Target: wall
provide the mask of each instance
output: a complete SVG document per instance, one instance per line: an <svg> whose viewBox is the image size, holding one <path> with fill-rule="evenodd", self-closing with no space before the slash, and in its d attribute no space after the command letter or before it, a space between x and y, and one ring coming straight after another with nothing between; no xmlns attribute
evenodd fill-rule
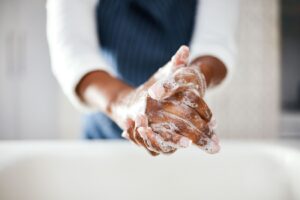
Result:
<svg viewBox="0 0 300 200"><path fill-rule="evenodd" d="M279 5L277 0L255 0L251 1L245 0L241 0L240 7L239 31L237 36L239 55L232 81L221 90L213 91L208 96L208 101L214 111L218 124L218 132L221 137L265 138L278 136L279 116L280 112L279 97L279 75L280 71L279 66Z"/></svg>
<svg viewBox="0 0 300 200"><path fill-rule="evenodd" d="M245 138L261 137L262 138L278 136L279 104L279 55L278 12L278 0L241 0L241 5L238 36L239 58L236 67L233 78L230 84L221 89L210 92L207 97L209 105L211 105L218 123L218 134L222 137L230 138L234 137ZM50 74L50 65L48 56L47 43L45 35L45 25L46 19L44 2L39 0L26 1L27 8L32 2L34 9L38 9L38 12L32 12L33 19L37 19L38 23L30 24L28 26L32 25L32 34L43 34L42 37L35 36L40 39L38 49L32 49L31 55L38 57L39 53L42 53L44 60L39 62L35 65L47 78L49 86L55 95L53 103L48 103L47 106L53 106L52 119L56 123L40 124L40 127L50 131L50 126L55 126L57 131L55 134L50 132L41 137L39 132L22 134L22 138L78 138L80 134L80 115L69 103L60 90L53 78L49 78ZM36 120L40 117L48 117L36 108ZM26 113L21 114L25 118L31 116L31 112L27 109ZM0 3L6 2L13 2L8 0L0 0ZM11 136L7 138L13 139L18 137ZM0 123L6 123L5 118ZM37 130L32 127L28 130ZM24 4L25 1L20 0Z"/></svg>

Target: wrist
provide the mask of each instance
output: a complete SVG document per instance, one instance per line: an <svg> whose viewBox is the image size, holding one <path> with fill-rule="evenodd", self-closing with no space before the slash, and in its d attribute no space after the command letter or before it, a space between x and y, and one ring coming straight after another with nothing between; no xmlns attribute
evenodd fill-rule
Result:
<svg viewBox="0 0 300 200"><path fill-rule="evenodd" d="M111 106L116 103L120 95L129 91L132 90L132 87L112 76L104 71L94 71L84 76L78 85L76 89L77 94L81 98L83 102L93 107L94 107L100 111L105 113L110 116L111 114Z"/></svg>
<svg viewBox="0 0 300 200"><path fill-rule="evenodd" d="M106 113L112 119L122 128L124 128L124 121L126 120L128 107L131 105L129 105L130 101L130 93L131 95L134 90L132 87L127 87L119 90L119 91L109 103L108 102Z"/></svg>
<svg viewBox="0 0 300 200"><path fill-rule="evenodd" d="M225 67L224 63L217 58L212 56L201 56L203 57L199 57L192 62L191 61L191 65L196 65L200 67L200 69L204 76L206 81L207 87L211 87L215 86L219 84L225 79L227 72L226 65Z"/></svg>

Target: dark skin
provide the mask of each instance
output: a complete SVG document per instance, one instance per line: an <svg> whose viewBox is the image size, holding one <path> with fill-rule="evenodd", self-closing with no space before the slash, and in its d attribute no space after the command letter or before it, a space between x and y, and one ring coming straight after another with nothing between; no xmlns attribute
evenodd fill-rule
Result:
<svg viewBox="0 0 300 200"><path fill-rule="evenodd" d="M171 147L163 149L154 138L152 134L160 135L164 141L169 141L177 145L182 138L188 138L199 147L203 147L208 141L214 137L214 133L209 130L208 125L212 115L208 107L202 98L191 92L191 89L183 87L175 90L170 94L159 99L153 98L148 95L147 98L145 115L139 119L129 119L125 121L120 120L120 113L118 108L125 108L139 101L141 93L149 90L158 80L154 76L138 88L134 88L104 71L95 71L86 75L79 83L76 91L80 98L87 104L97 108L106 114L120 126L127 134L127 138L139 145L144 147L153 155L157 155L160 153L172 153L176 151L176 148ZM175 72L179 69L175 68L173 76L175 81L187 83L194 83L199 86L196 75L192 71L186 75L183 74L192 69L198 68L204 76L207 88L213 87L221 83L226 76L227 70L223 62L212 56L201 56L189 63L182 59L183 55L188 57L188 48L186 47L182 50L181 55L177 52L172 61L174 65L183 66L187 67L180 70L184 73ZM171 134L167 131L163 131L160 129L156 129L156 124L171 122L178 127L177 132ZM182 103L184 98L187 98L197 106L195 108ZM169 117L169 114L177 116L179 120ZM184 121L179 119L188 119L189 122ZM175 102L181 102L179 107ZM165 115L159 115L156 113L165 113ZM148 141L147 143L143 137L147 137ZM194 130L190 126L195 128Z"/></svg>

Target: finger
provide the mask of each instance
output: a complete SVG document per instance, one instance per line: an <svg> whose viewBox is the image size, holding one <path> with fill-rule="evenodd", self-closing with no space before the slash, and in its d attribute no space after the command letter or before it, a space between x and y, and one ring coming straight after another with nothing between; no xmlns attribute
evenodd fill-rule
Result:
<svg viewBox="0 0 300 200"><path fill-rule="evenodd" d="M198 143L197 146L204 151L208 153L213 154L217 153L221 150L220 149L219 141L216 135L215 134L211 134L214 135L210 138L201 138Z"/></svg>
<svg viewBox="0 0 300 200"><path fill-rule="evenodd" d="M146 111L149 117L148 122L152 128L152 124L157 124L161 123L168 124L172 127L172 131L178 134L186 137L193 141L193 143L200 147L202 149L210 153L214 153L219 149L218 142L214 141L216 144L210 142L214 139L213 135L213 131L210 127L214 124L210 122L209 123L205 122L194 109L192 109L185 105L186 110L181 108L183 106L176 105L171 102L164 102L157 104L157 101L150 98L147 99L147 104L151 105L151 109L147 109ZM194 124L191 122L193 118L197 118L200 122L194 121ZM160 111L163 107L164 111Z"/></svg>
<svg viewBox="0 0 300 200"><path fill-rule="evenodd" d="M174 78L170 77L172 78L160 80L155 83L148 89L148 93L150 97L156 100L160 101L169 97L173 94L179 89L179 85L175 82Z"/></svg>
<svg viewBox="0 0 300 200"><path fill-rule="evenodd" d="M198 145L200 148L201 149L208 153L212 154L216 153L220 151L220 148L219 139L215 133L216 123L214 118L211 118L209 122L208 123L209 130L209 134L206 135L209 136L205 138L201 138L198 143Z"/></svg>
<svg viewBox="0 0 300 200"><path fill-rule="evenodd" d="M191 145L192 141L189 139L179 134L175 133L174 126L173 124L169 123L154 123L150 125L153 131L161 136L165 143L169 144L168 145L173 147L177 149L180 148L185 148Z"/></svg>
<svg viewBox="0 0 300 200"><path fill-rule="evenodd" d="M139 145L138 141L136 140L134 136L135 126L135 122L129 119L126 122L126 128L122 133L122 137L123 137L135 143L135 144Z"/></svg>
<svg viewBox="0 0 300 200"><path fill-rule="evenodd" d="M146 116L142 114L141 114L136 117L135 124L136 124L134 132L134 138L140 146L143 146L152 156L156 156L160 154L159 153L150 149L146 143L147 142L143 139L138 131L139 128L142 127L147 127L148 125L148 120Z"/></svg>
<svg viewBox="0 0 300 200"><path fill-rule="evenodd" d="M151 84L151 85L156 81L160 79L163 79L170 76L174 71L181 67L186 67L188 63L189 52L189 48L186 46L181 46L175 54L167 64L162 67L151 77L149 82L147 82L149 86L150 82Z"/></svg>
<svg viewBox="0 0 300 200"><path fill-rule="evenodd" d="M208 153L212 153L211 154L219 152L220 148L219 139L215 133L215 129L216 125L215 121L213 118L209 121L208 125L210 132L209 136L207 137L210 139L205 138L201 138L199 142L198 141L198 146L203 150Z"/></svg>
<svg viewBox="0 0 300 200"><path fill-rule="evenodd" d="M139 116L136 123L132 120L128 119L126 122L126 130L123 131L122 136L127 139L131 141L140 146L144 147L152 156L156 156L160 154L159 153L149 150L146 145L144 141L137 132L137 128L136 128L135 124L142 125L146 125L147 122L144 116Z"/></svg>
<svg viewBox="0 0 300 200"><path fill-rule="evenodd" d="M214 142L219 144L219 139L216 134L213 134L213 136L211 138Z"/></svg>
<svg viewBox="0 0 300 200"><path fill-rule="evenodd" d="M211 121L212 115L211 111L203 99L195 94L194 92L190 91L183 91L185 92L180 92L171 97L171 101L176 100L174 101L180 102L196 110L202 119L209 123L210 119Z"/></svg>
<svg viewBox="0 0 300 200"><path fill-rule="evenodd" d="M174 76L175 82L181 87L185 88L189 88L197 91L200 97L203 97L206 89L206 81L204 75L200 72L199 68L198 68L194 66L190 66L192 67L182 68L180 69L175 72L173 76Z"/></svg>
<svg viewBox="0 0 300 200"><path fill-rule="evenodd" d="M197 78L199 84L198 88L199 94L200 92L200 97L203 97L207 88L206 80L204 75L201 71L199 67L200 66L195 65L190 67L189 67L195 74Z"/></svg>
<svg viewBox="0 0 300 200"><path fill-rule="evenodd" d="M217 126L216 121L214 117L211 117L210 121L208 123L209 128L214 131L215 130Z"/></svg>
<svg viewBox="0 0 300 200"><path fill-rule="evenodd" d="M161 155L159 153L151 151L147 149L146 150L151 154L149 155L156 156Z"/></svg>
<svg viewBox="0 0 300 200"><path fill-rule="evenodd" d="M206 87L206 82L204 76L197 68L193 67L186 67L188 68L183 68L179 69L170 76L164 79L158 81L151 86L148 90L148 94L154 99L158 100L162 100L168 98L174 94L183 91L188 91L186 90L192 91L198 96L203 97L205 93Z"/></svg>
<svg viewBox="0 0 300 200"><path fill-rule="evenodd" d="M174 152L174 150L177 150L169 143L164 141L162 137L156 133L152 131L152 130L150 127L146 128L142 127L137 130L141 133L142 138L147 141L147 145L149 146L151 150L153 150L157 152L166 153Z"/></svg>
<svg viewBox="0 0 300 200"><path fill-rule="evenodd" d="M206 121L210 121L212 117L212 115L211 111L205 102L202 98L199 98L197 102L197 105L199 105L195 108L196 110L202 118Z"/></svg>
<svg viewBox="0 0 300 200"><path fill-rule="evenodd" d="M143 147L150 155L155 156L159 155L160 154L154 151L152 151L149 149L148 148L144 141L140 136L139 134L134 134L137 136L133 137L132 138L132 134L130 134L126 131L125 130L122 134L123 137L129 140L130 140L139 146Z"/></svg>
<svg viewBox="0 0 300 200"><path fill-rule="evenodd" d="M134 121L128 118L127 120L126 118L124 130L121 135L123 137L129 140L130 139L129 134L130 129L134 128L135 124Z"/></svg>
<svg viewBox="0 0 300 200"><path fill-rule="evenodd" d="M184 120L186 119L179 118L175 115L165 112L164 113L160 113L160 114L153 118L151 118L151 123L149 119L150 124L153 123L158 122L156 123L163 122L163 121L173 123L177 128L176 133L184 136L192 140L194 144L198 146L201 149L208 153L215 153L219 151L220 147L218 142L211 139L213 135L210 131L208 127L209 126L205 126L205 130L200 131L195 127L188 121Z"/></svg>
<svg viewBox="0 0 300 200"><path fill-rule="evenodd" d="M171 78L160 80L155 83L148 89L148 93L150 97L158 101L161 101L168 98L177 93L186 90L194 90L199 96L198 92L198 88L196 82L195 84L190 82L190 83L183 81L181 82L182 79L176 80L175 77L171 77Z"/></svg>
<svg viewBox="0 0 300 200"><path fill-rule="evenodd" d="M149 95L153 98L157 100L160 100L169 96L173 93L172 92L171 88L176 87L172 82L172 78L173 80L172 75L173 72L181 67L187 66L189 54L189 48L186 46L181 46L179 49L172 58L171 62L167 63L167 65L160 69L154 76L154 80L159 80L151 86L148 91Z"/></svg>
<svg viewBox="0 0 300 200"><path fill-rule="evenodd" d="M180 131L176 131L178 135L179 134L182 135L192 140L194 144L204 151L211 154L216 153L220 150L220 146L218 141L219 140L214 137L216 137L215 134L212 134L210 139L207 135L209 134L204 134L200 132L194 127L193 127L189 124L173 118L170 115L168 121L173 123L177 126ZM158 121L162 121L161 119Z"/></svg>
<svg viewBox="0 0 300 200"><path fill-rule="evenodd" d="M175 126L176 128L174 131L175 133L186 137L193 141L193 143L197 142L199 141L202 136L203 138L204 133L201 133L192 123L187 120L181 118L173 114L169 113L165 111L160 111L155 115L154 115L150 118L149 119L149 124L162 123L168 123L173 124L174 128ZM208 132L208 127L207 130Z"/></svg>
<svg viewBox="0 0 300 200"><path fill-rule="evenodd" d="M137 130L139 134L143 140L148 150L153 151L157 153L159 153L161 150L158 143L154 140L154 138L153 134L149 129L149 127L139 127Z"/></svg>
<svg viewBox="0 0 300 200"><path fill-rule="evenodd" d="M136 127L148 127L148 119L146 115L144 114L138 114L135 120Z"/></svg>
<svg viewBox="0 0 300 200"><path fill-rule="evenodd" d="M148 120L146 116L142 114L140 114L136 117L135 122L135 127L133 133L133 137L135 141L137 141L138 144L145 147L146 149L147 147L147 146L145 142L138 131L139 128L142 127L146 127L144 128L148 127Z"/></svg>
<svg viewBox="0 0 300 200"><path fill-rule="evenodd" d="M187 47L188 46L182 45L178 50L173 57L172 56L171 62L173 65L175 69L181 66L187 65L189 56L189 48Z"/></svg>
<svg viewBox="0 0 300 200"><path fill-rule="evenodd" d="M140 144L141 142L142 145L147 151L148 152L153 156L155 156L159 155L159 153L154 151L152 151L149 149L148 148L145 142L141 136L139 135L141 134L137 134L137 137L136 137Z"/></svg>
<svg viewBox="0 0 300 200"><path fill-rule="evenodd" d="M178 149L173 149L175 150L171 150L168 152L164 152L165 155L167 155L175 153L177 150Z"/></svg>
<svg viewBox="0 0 300 200"><path fill-rule="evenodd" d="M202 119L198 112L194 109L180 102L169 101L167 102L163 102L161 103L164 111L167 113L172 114L174 117L175 115L177 119L185 122L186 124L191 126L198 130L202 133L206 134L207 133L209 129L208 125L206 121Z"/></svg>

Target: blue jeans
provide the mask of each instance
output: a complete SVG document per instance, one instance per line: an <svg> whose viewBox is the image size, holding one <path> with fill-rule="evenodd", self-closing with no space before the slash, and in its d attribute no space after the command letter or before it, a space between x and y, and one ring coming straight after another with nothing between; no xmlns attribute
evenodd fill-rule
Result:
<svg viewBox="0 0 300 200"><path fill-rule="evenodd" d="M122 137L121 135L122 131L118 126L105 115L101 113L96 113L84 116L83 121L84 119L84 125L83 129L84 133L84 138L89 139L121 139Z"/></svg>

